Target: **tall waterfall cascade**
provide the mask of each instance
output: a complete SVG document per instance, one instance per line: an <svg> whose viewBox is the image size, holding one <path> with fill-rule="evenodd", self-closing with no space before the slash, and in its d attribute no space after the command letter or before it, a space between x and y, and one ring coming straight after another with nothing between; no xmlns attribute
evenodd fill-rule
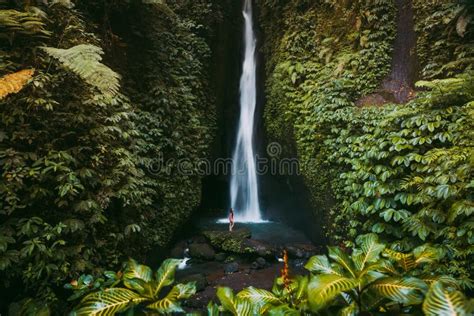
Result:
<svg viewBox="0 0 474 316"><path fill-rule="evenodd" d="M233 164L230 187L231 206L234 210L235 214L235 221L240 222L263 222L260 209L258 187L254 138L255 122L255 115L257 99L256 62L256 46L257 42L254 30L252 7L252 0L245 0L243 11L244 23L244 53L243 68L240 83L240 117L238 126L237 137L233 155Z"/></svg>

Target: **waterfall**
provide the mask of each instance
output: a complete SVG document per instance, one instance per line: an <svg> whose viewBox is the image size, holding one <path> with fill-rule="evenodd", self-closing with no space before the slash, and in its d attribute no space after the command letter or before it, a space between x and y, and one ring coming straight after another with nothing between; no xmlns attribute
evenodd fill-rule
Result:
<svg viewBox="0 0 474 316"><path fill-rule="evenodd" d="M239 222L262 222L258 192L258 185L256 167L256 159L253 139L256 104L256 91L257 87L256 82L256 39L253 26L252 0L245 0L243 11L244 23L244 44L245 50L242 73L240 81L240 115L236 143L233 155L233 167L231 179L230 193L231 197L231 206L234 210L235 214L235 220Z"/></svg>

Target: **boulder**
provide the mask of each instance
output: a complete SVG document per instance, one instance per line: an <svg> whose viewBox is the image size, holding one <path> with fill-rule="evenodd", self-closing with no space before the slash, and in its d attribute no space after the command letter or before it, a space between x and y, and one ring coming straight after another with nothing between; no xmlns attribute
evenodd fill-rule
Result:
<svg viewBox="0 0 474 316"><path fill-rule="evenodd" d="M239 271L239 264L236 262L232 262L225 265L224 266L224 272L227 274L231 274Z"/></svg>
<svg viewBox="0 0 474 316"><path fill-rule="evenodd" d="M240 229L233 232L223 231L207 231L203 233L206 237L213 247L227 253L254 255L262 257L273 257L278 253L273 245L266 242L251 239L251 232L247 229Z"/></svg>
<svg viewBox="0 0 474 316"><path fill-rule="evenodd" d="M192 258L195 258L209 260L213 260L215 256L215 252L213 248L209 245L206 243L194 243L190 245L189 246L189 253Z"/></svg>
<svg viewBox="0 0 474 316"><path fill-rule="evenodd" d="M261 257L260 257L256 259L256 261L259 266L259 267L263 268L266 267L267 263L265 259Z"/></svg>
<svg viewBox="0 0 474 316"><path fill-rule="evenodd" d="M267 262L264 258L260 257L253 262L251 268L255 270L259 269L263 269L267 266Z"/></svg>
<svg viewBox="0 0 474 316"><path fill-rule="evenodd" d="M248 240L251 236L250 230L246 229L239 229L232 232L226 231L205 231L203 234L214 247L221 250L225 252L229 252L242 254L245 253L249 253L249 251L245 248L244 241Z"/></svg>

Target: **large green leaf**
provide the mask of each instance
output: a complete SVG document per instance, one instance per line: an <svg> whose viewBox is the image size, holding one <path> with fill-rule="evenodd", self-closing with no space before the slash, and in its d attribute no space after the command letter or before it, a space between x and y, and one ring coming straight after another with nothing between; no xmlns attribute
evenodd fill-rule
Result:
<svg viewBox="0 0 474 316"><path fill-rule="evenodd" d="M112 288L102 291L93 293L85 297L81 302L77 308L70 313L70 316L89 316L98 315L103 316L114 315L120 312L122 312L131 307L146 300L146 298L140 297L140 295L128 289L120 288Z"/></svg>
<svg viewBox="0 0 474 316"><path fill-rule="evenodd" d="M152 272L151 268L145 265L140 265L134 259L129 259L125 270L123 275L123 279L125 286L131 289L136 290L142 294L145 290L144 283L150 282L152 279Z"/></svg>
<svg viewBox="0 0 474 316"><path fill-rule="evenodd" d="M227 287L219 287L217 290L217 294L216 294L223 308L227 311L235 315L237 313L237 309L234 302L234 295L233 290Z"/></svg>
<svg viewBox="0 0 474 316"><path fill-rule="evenodd" d="M333 267L330 263L326 255L319 255L318 256L314 256L309 259L305 266L305 268L309 271L313 273L332 274L343 275L342 271L336 266Z"/></svg>
<svg viewBox="0 0 474 316"><path fill-rule="evenodd" d="M417 265L425 263L430 263L438 260L443 256L442 252L438 249L431 246L425 244L416 248L412 252L415 258L415 261Z"/></svg>
<svg viewBox="0 0 474 316"><path fill-rule="evenodd" d="M345 251L338 247L328 247L329 253L329 257L335 261L342 267L353 277L357 277L357 272L355 268L354 264L352 260Z"/></svg>
<svg viewBox="0 0 474 316"><path fill-rule="evenodd" d="M308 288L309 278L308 276L298 276L296 279L298 283L298 288L294 296L294 299L298 302L307 299Z"/></svg>
<svg viewBox="0 0 474 316"><path fill-rule="evenodd" d="M270 292L262 289L258 289L253 287L248 287L237 294L237 297L248 300L253 304L260 305L262 306L266 304L280 304L281 302L279 298L277 296Z"/></svg>
<svg viewBox="0 0 474 316"><path fill-rule="evenodd" d="M446 286L440 281L436 281L431 286L426 296L426 298L423 304L423 310L426 315L431 316L464 316L471 315L472 310L469 311L467 300L461 292L451 287Z"/></svg>
<svg viewBox="0 0 474 316"><path fill-rule="evenodd" d="M184 312L180 305L180 300L189 298L196 293L196 287L194 282L185 284L179 284L175 285L165 298L159 300L153 303L148 305L147 308L156 311L160 313L173 313Z"/></svg>
<svg viewBox="0 0 474 316"><path fill-rule="evenodd" d="M388 278L383 278L376 281L369 286L369 289L373 291L380 296L404 305L413 305L420 304L423 300L423 296L427 289L427 285L420 279L409 277L405 278L387 277Z"/></svg>
<svg viewBox="0 0 474 316"><path fill-rule="evenodd" d="M332 274L328 274L326 275L321 275L313 276L310 281L308 285L308 297L309 303L312 309L316 311L327 305L330 302L337 296L344 292L349 291L355 288L359 285L358 281L354 279Z"/></svg>
<svg viewBox="0 0 474 316"><path fill-rule="evenodd" d="M212 301L210 301L207 306L208 316L219 316L219 309L217 305Z"/></svg>
<svg viewBox="0 0 474 316"><path fill-rule="evenodd" d="M366 235L362 235L357 238L357 243L360 247L360 249L354 249L352 257L356 267L361 272L366 266L366 265L377 261L380 257L381 252L385 249L385 245L378 242L378 236L374 234L368 234Z"/></svg>
<svg viewBox="0 0 474 316"><path fill-rule="evenodd" d="M271 308L273 309L268 310L268 315L271 316L298 316L302 314L299 311L292 308L285 304L286 305L281 305L277 307Z"/></svg>
<svg viewBox="0 0 474 316"><path fill-rule="evenodd" d="M259 306L255 306L249 301L245 299L235 298L234 303L236 307L236 314L233 315L236 316L252 316L261 314L260 312L260 308Z"/></svg>
<svg viewBox="0 0 474 316"><path fill-rule="evenodd" d="M391 249L385 249L383 253L384 255L385 256L394 261L406 272L407 272L415 268L417 264L415 258L413 254L407 254L395 251Z"/></svg>
<svg viewBox="0 0 474 316"><path fill-rule="evenodd" d="M162 264L156 273L156 279L154 283L154 287L153 292L155 297L158 297L159 293L163 287L170 285L174 282L174 277L176 269L182 260L176 259L166 259Z"/></svg>
<svg viewBox="0 0 474 316"><path fill-rule="evenodd" d="M249 316L253 315L258 314L261 306L257 305L253 305L249 300L234 296L232 289L225 287L219 287L217 290L217 296L219 299L224 310L229 312L235 316Z"/></svg>

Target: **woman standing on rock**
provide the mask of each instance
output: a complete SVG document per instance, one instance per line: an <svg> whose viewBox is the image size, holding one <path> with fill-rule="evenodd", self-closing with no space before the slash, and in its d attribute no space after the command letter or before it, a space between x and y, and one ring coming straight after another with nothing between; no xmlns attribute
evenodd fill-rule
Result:
<svg viewBox="0 0 474 316"><path fill-rule="evenodd" d="M230 208L229 217L228 216L229 220L229 231L232 232L233 230L234 224L235 226L234 219L234 212L232 208Z"/></svg>

